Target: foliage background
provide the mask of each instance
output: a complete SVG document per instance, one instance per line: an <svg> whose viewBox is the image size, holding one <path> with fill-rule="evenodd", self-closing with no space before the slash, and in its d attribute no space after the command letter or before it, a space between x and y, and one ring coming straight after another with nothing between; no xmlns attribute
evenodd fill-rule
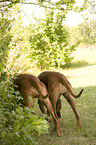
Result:
<svg viewBox="0 0 96 145"><path fill-rule="evenodd" d="M69 1L59 1L54 4L49 1L46 4L46 1L37 1L36 4L45 8L45 18L41 19L39 18L37 19L32 13L32 17L35 21L27 26L23 26L21 4L19 0L17 1L12 0L9 4L8 1L0 2L0 13L1 11L0 20L0 103L1 101L0 108L0 140L2 144L26 144L26 142L30 144L36 144L35 139L37 135L44 134L48 133L49 123L43 119L47 116L40 118L31 114L34 110L30 110L24 107L19 101L23 99L18 92L13 95L14 91L12 85L12 77L19 73L30 73L36 75L43 70L49 69L50 70L61 70L66 68L70 70L70 67L74 67L81 66L81 60L86 67L88 61L88 64L94 64L95 60L95 54L91 49L91 51L86 47L95 45L93 48L95 52L96 38L96 23L95 14L96 14L95 10L96 6L94 1L85 1L81 8L75 6L75 0ZM80 12L89 7L90 8L84 15L84 21L76 27L69 27L63 24L66 18L66 14L71 10ZM84 63L85 59L85 55L83 54L87 54L88 59ZM74 60L74 54L76 54L75 61ZM65 4L65 10L63 7ZM82 45L84 49L81 49ZM88 55L92 53L92 56ZM51 7L48 9L49 5ZM78 46L81 46L80 49Z"/></svg>

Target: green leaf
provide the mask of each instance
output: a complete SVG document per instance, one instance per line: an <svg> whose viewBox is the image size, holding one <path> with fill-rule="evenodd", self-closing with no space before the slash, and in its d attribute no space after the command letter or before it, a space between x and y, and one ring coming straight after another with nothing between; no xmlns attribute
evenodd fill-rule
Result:
<svg viewBox="0 0 96 145"><path fill-rule="evenodd" d="M29 96L29 101L32 102L33 100L31 96Z"/></svg>
<svg viewBox="0 0 96 145"><path fill-rule="evenodd" d="M1 133L3 138L6 136L7 132L6 131L2 131Z"/></svg>

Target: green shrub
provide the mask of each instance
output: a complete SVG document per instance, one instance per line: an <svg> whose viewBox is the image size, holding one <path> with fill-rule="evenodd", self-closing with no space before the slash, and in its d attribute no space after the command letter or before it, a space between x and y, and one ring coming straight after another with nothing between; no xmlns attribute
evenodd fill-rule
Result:
<svg viewBox="0 0 96 145"><path fill-rule="evenodd" d="M30 40L30 43L31 47L29 57L32 63L35 59L35 64L41 69L47 69L47 68L55 66L56 67L67 64L71 64L70 63L73 58L71 55L72 53L79 44L78 42L74 43L70 43L70 35L69 28L65 25L63 25L63 21L66 15L59 12L55 15L54 11L52 10L53 11L48 11L46 14L46 19L41 21L38 26L39 27L35 28L35 33L32 33L29 40Z"/></svg>
<svg viewBox="0 0 96 145"><path fill-rule="evenodd" d="M3 145L3 144L14 145L19 145L30 144L28 145L36 144L35 137L37 135L48 133L49 124L48 123L45 119L46 118L40 118L36 115L34 115L31 113L35 110L34 109L30 109L26 107L21 107L21 105L20 100L23 99L19 94L17 91L14 96L13 93L14 91L12 85L12 81L9 79L5 80L7 81L2 81L0 84L0 143Z"/></svg>

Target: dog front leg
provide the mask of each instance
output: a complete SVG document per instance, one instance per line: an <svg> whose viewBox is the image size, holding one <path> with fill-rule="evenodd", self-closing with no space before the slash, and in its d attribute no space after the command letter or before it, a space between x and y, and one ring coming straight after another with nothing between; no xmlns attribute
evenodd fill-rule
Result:
<svg viewBox="0 0 96 145"><path fill-rule="evenodd" d="M38 101L39 107L42 113L46 114L46 112L44 108L44 105L40 99L38 99Z"/></svg>
<svg viewBox="0 0 96 145"><path fill-rule="evenodd" d="M60 136L64 135L63 134L63 133L60 128L59 123L56 117L55 116L53 110L51 114L52 115L54 122L54 126L53 131L57 130L57 134Z"/></svg>
<svg viewBox="0 0 96 145"><path fill-rule="evenodd" d="M57 130L58 135L60 136L64 135L63 134L60 128L58 120L55 116L54 113L52 105L49 99L49 98L45 99L44 100L44 104L46 107L49 113L52 115L54 123L54 127L53 131L56 130Z"/></svg>
<svg viewBox="0 0 96 145"><path fill-rule="evenodd" d="M58 117L56 109L56 104L59 97L57 97L59 96L54 93L53 92L50 96L50 101L51 101L54 112L55 115L58 120Z"/></svg>

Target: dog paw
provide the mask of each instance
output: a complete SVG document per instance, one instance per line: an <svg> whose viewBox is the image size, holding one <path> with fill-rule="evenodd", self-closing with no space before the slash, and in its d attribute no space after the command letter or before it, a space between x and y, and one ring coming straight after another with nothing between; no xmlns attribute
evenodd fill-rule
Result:
<svg viewBox="0 0 96 145"><path fill-rule="evenodd" d="M58 132L58 136L63 136L63 132L61 130Z"/></svg>

